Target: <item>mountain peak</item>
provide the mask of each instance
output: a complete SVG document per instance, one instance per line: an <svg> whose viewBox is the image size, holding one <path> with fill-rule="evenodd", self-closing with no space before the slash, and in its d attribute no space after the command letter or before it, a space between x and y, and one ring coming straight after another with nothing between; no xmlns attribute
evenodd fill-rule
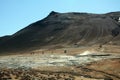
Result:
<svg viewBox="0 0 120 80"><path fill-rule="evenodd" d="M49 15L53 15L58 14L58 12L52 11L51 11Z"/></svg>

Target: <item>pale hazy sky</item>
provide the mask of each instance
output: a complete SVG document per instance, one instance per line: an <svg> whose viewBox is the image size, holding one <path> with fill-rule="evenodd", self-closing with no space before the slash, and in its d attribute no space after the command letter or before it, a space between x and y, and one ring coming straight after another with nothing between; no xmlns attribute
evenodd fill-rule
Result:
<svg viewBox="0 0 120 80"><path fill-rule="evenodd" d="M52 11L61 12L61 13L66 12L80 12L97 13L104 13L116 11L120 11L120 0L0 0L0 36L9 35L10 35L23 28L30 24L39 20L40 20L45 17Z"/></svg>

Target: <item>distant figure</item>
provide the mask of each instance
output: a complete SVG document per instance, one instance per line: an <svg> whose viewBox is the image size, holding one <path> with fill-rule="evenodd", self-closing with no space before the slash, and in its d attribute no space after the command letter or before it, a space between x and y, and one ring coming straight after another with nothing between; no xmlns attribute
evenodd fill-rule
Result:
<svg viewBox="0 0 120 80"><path fill-rule="evenodd" d="M102 45L99 45L99 48L102 48Z"/></svg>
<svg viewBox="0 0 120 80"><path fill-rule="evenodd" d="M42 51L42 54L44 54L44 51Z"/></svg>
<svg viewBox="0 0 120 80"><path fill-rule="evenodd" d="M31 55L35 54L33 53L35 52L31 52Z"/></svg>
<svg viewBox="0 0 120 80"><path fill-rule="evenodd" d="M67 50L64 50L64 53L67 53Z"/></svg>

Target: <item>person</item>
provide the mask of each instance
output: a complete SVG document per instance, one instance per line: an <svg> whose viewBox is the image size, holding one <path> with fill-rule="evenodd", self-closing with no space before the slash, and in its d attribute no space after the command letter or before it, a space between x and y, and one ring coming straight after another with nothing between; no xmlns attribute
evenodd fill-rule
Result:
<svg viewBox="0 0 120 80"><path fill-rule="evenodd" d="M102 45L100 43L99 48L102 48Z"/></svg>
<svg viewBox="0 0 120 80"><path fill-rule="evenodd" d="M44 54L44 51L42 51L42 54Z"/></svg>
<svg viewBox="0 0 120 80"><path fill-rule="evenodd" d="M67 50L64 50L64 53L67 53Z"/></svg>

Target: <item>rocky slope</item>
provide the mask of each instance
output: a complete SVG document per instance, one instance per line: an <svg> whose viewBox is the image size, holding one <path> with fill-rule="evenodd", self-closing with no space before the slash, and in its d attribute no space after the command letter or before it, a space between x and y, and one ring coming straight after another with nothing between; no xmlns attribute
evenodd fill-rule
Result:
<svg viewBox="0 0 120 80"><path fill-rule="evenodd" d="M100 14L82 13L77 13L73 12L69 13L60 13L52 11L47 17L41 20L36 22L29 25L23 29L10 36L2 37L0 39L0 52L15 51L26 50L30 50L42 48L50 48L51 46L54 47L67 47L76 46L77 44L78 48L80 46L89 46L98 44L99 45L112 44L116 45L120 45L120 21L119 23L120 12L113 12L105 14Z"/></svg>

